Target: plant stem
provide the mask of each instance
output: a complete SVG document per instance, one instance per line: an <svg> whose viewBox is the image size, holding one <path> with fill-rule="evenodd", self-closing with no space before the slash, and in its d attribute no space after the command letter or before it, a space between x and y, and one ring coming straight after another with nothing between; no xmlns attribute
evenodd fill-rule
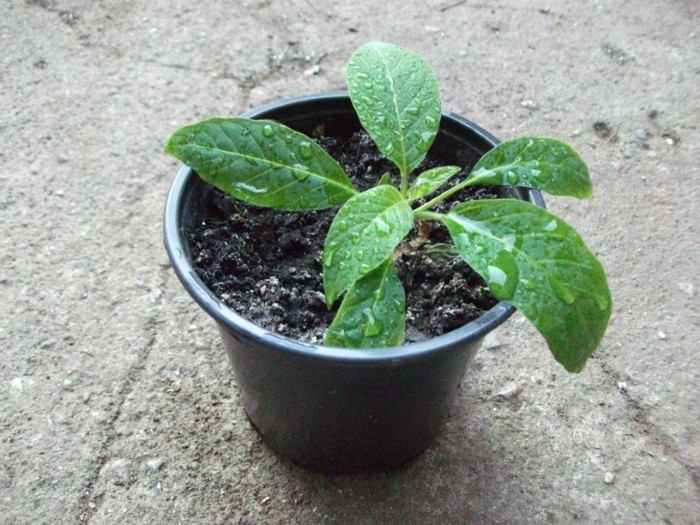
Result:
<svg viewBox="0 0 700 525"><path fill-rule="evenodd" d="M422 211L418 212L417 209L414 213L417 218L421 219L439 221L442 219L443 215L434 212L426 211Z"/></svg>
<svg viewBox="0 0 700 525"><path fill-rule="evenodd" d="M424 212L428 210L437 204L442 201L466 187L470 185L471 181L470 178L465 179L465 180L451 188L440 194L431 200L424 204L414 210L414 213L420 213Z"/></svg>

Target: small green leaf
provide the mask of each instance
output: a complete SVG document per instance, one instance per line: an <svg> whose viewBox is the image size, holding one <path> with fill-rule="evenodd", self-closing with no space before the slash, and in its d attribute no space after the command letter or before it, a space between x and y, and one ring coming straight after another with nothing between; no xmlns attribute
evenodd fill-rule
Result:
<svg viewBox="0 0 700 525"><path fill-rule="evenodd" d="M470 178L470 184L483 184L521 186L541 190L554 195L572 196L582 199L591 197L593 190L587 166L577 153L568 145L555 139L531 137L522 137L500 143L482 157L473 169Z"/></svg>
<svg viewBox="0 0 700 525"><path fill-rule="evenodd" d="M305 135L276 122L238 118L215 118L185 127L173 133L164 150L188 165L206 181L230 195L254 205L291 211L324 209L344 202L357 192L339 164L317 144Z"/></svg>
<svg viewBox="0 0 700 525"><path fill-rule="evenodd" d="M377 185L391 185L392 183L391 173L389 172L385 172L382 176Z"/></svg>
<svg viewBox="0 0 700 525"><path fill-rule="evenodd" d="M555 358L570 372L582 371L587 359L598 346L605 332L611 313L612 301L605 274L602 266L574 229L559 218L539 207L524 201L507 199L469 201L457 206L441 219L447 226L462 258L485 279L496 298L514 306L524 314L544 337Z"/></svg>
<svg viewBox="0 0 700 525"><path fill-rule="evenodd" d="M408 200L413 200L425 197L433 192L443 185L453 176L462 169L457 166L442 166L436 168L430 169L419 174L409 189L407 195Z"/></svg>
<svg viewBox="0 0 700 525"><path fill-rule="evenodd" d="M393 260L390 256L377 268L354 283L344 298L325 338L325 345L349 348L378 348L398 345L403 342L405 330L405 292L394 267Z"/></svg>
<svg viewBox="0 0 700 525"><path fill-rule="evenodd" d="M423 247L423 253L426 258L428 263L437 266L445 266L459 256L459 253L453 243L426 243Z"/></svg>
<svg viewBox="0 0 700 525"><path fill-rule="evenodd" d="M386 43L371 42L359 48L351 57L347 66L346 75L350 97L363 127L370 135L384 155L397 165L403 177L413 171L424 158L438 131L441 114L441 106L437 78L426 60L410 50Z"/></svg>
<svg viewBox="0 0 700 525"><path fill-rule="evenodd" d="M328 307L356 281L376 268L392 255L397 245L409 231L413 222L413 211L394 186L383 185L372 188L349 199L338 212L333 221L326 237L323 256L324 274L324 287Z"/></svg>

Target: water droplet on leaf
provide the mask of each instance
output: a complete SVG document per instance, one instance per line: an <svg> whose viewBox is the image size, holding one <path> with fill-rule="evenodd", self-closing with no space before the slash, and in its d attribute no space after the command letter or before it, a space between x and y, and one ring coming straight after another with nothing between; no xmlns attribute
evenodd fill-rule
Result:
<svg viewBox="0 0 700 525"><path fill-rule="evenodd" d="M332 265L335 254L335 250L329 249L325 249L323 253L323 266L328 267Z"/></svg>
<svg viewBox="0 0 700 525"><path fill-rule="evenodd" d="M550 276L549 281L550 286L555 296L562 301L568 305L572 304L575 300L576 296L573 291L569 288L563 283L557 279Z"/></svg>
<svg viewBox="0 0 700 525"><path fill-rule="evenodd" d="M533 291L535 288L535 283L534 283L530 280L526 279L522 279L521 278L520 283L523 287L524 288L529 291Z"/></svg>
<svg viewBox="0 0 700 525"><path fill-rule="evenodd" d="M507 252L512 252L512 251L515 246L518 239L518 237L514 234L505 234L504 236L503 234L503 239L504 247Z"/></svg>
<svg viewBox="0 0 700 525"><path fill-rule="evenodd" d="M602 311L606 310L609 306L609 302L607 298L607 297L601 295L595 294L593 297L599 309Z"/></svg>
<svg viewBox="0 0 700 525"><path fill-rule="evenodd" d="M296 166L294 171L293 169L293 174L296 179L300 181L302 181L306 180L309 176L310 175L308 171L305 171L306 167L304 166Z"/></svg>
<svg viewBox="0 0 700 525"><path fill-rule="evenodd" d="M557 221L553 219L553 220L543 227L543 230L549 232L556 230L557 226Z"/></svg>
<svg viewBox="0 0 700 525"><path fill-rule="evenodd" d="M376 234L382 237L385 237L391 232L392 228L387 222L382 219L378 217L375 222L376 226Z"/></svg>
<svg viewBox="0 0 700 525"><path fill-rule="evenodd" d="M273 137L274 135L274 131L271 125L267 124L263 126L262 133L264 137L269 138Z"/></svg>
<svg viewBox="0 0 700 525"><path fill-rule="evenodd" d="M300 144L300 150L299 150L301 157L307 160L311 159L313 157L313 153L311 148L311 144L305 141Z"/></svg>
<svg viewBox="0 0 700 525"><path fill-rule="evenodd" d="M494 295L500 300L506 300L513 297L518 280L518 270L512 255L508 251L504 250L498 254L492 265L487 266L488 275L486 280Z"/></svg>
<svg viewBox="0 0 700 525"><path fill-rule="evenodd" d="M374 317L374 316L369 308L362 311L362 317L365 324L365 332L366 336L372 337L381 334L383 327L383 323Z"/></svg>
<svg viewBox="0 0 700 525"><path fill-rule="evenodd" d="M268 191L268 187L261 187L261 188L248 184L241 182L235 184L235 189L239 191L248 193L257 194L263 194Z"/></svg>
<svg viewBox="0 0 700 525"><path fill-rule="evenodd" d="M508 275L501 269L495 266L488 266L487 269L488 273L487 280L488 285L498 299L506 299L510 298L512 294L506 293L508 280Z"/></svg>
<svg viewBox="0 0 700 525"><path fill-rule="evenodd" d="M373 294L373 298L378 301L380 301L384 298L385 294L385 290L384 286L380 286Z"/></svg>

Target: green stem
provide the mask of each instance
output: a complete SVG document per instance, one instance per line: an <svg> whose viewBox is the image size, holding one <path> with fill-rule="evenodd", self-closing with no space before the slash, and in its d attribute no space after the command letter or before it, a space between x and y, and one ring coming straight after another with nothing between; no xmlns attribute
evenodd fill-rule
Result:
<svg viewBox="0 0 700 525"><path fill-rule="evenodd" d="M408 173L403 173L403 170L401 173L401 186L400 191L403 198L405 199L407 195L408 187Z"/></svg>
<svg viewBox="0 0 700 525"><path fill-rule="evenodd" d="M414 213L417 218L422 219L430 220L439 221L444 217L442 214L435 213L435 212L426 211L422 211L418 212L417 209Z"/></svg>
<svg viewBox="0 0 700 525"><path fill-rule="evenodd" d="M467 179L458 184L442 193L426 203L415 209L413 213L420 213L430 209L450 196L458 192L464 188L470 185L472 179L468 178Z"/></svg>

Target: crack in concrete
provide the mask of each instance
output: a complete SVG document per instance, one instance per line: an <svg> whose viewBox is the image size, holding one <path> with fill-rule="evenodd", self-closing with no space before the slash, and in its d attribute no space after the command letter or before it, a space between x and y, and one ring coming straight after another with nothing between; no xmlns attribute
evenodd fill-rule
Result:
<svg viewBox="0 0 700 525"><path fill-rule="evenodd" d="M253 89L280 78L285 78L289 76L289 70L295 66L307 67L319 66L327 56L326 52L314 57L293 55L288 57L283 53L277 55L270 53L267 57L267 71L259 73L252 73L240 78L233 75L229 71L224 71L218 78L230 78L236 80L239 88L242 92L243 107L250 108L251 94Z"/></svg>
<svg viewBox="0 0 700 525"><path fill-rule="evenodd" d="M205 74L210 75L213 71L206 69L202 68L198 68L190 65L172 62L166 62L154 59L141 58L135 57L135 59L142 63L151 64L157 65L165 68L181 70L186 71L191 71Z"/></svg>
<svg viewBox="0 0 700 525"><path fill-rule="evenodd" d="M49 12L56 13L67 26L71 27L75 27L80 17L71 11L58 9L52 6L48 0L25 0L25 3L30 6L34 6L39 7Z"/></svg>
<svg viewBox="0 0 700 525"><path fill-rule="evenodd" d="M619 386L625 382L620 373L616 371L602 359L598 359L597 362L605 375L613 380L614 386L618 391L624 400L627 407L633 414L632 419L643 428L643 433L647 435L652 439L653 443L659 446L663 451L667 455L679 464L692 480L700 498L700 474L694 466L688 464L682 457L681 451L674 442L672 437L665 433L660 427L649 420L648 411L638 400L634 398L626 388L622 388Z"/></svg>
<svg viewBox="0 0 700 525"><path fill-rule="evenodd" d="M145 365L156 342L158 334L158 323L160 308L162 304L167 284L171 276L170 265L161 265L157 273L158 277L155 287L157 291L153 313L145 320L144 331L147 337L147 343L139 350L137 360L128 370L124 381L118 392L119 403L106 426L106 436L99 450L93 463L94 466L88 476L78 503L80 510L77 522L81 525L87 525L100 508L103 498L102 494L95 496L94 492L104 466L110 458L109 449L116 440L115 427L122 414L123 406L133 389L133 385L137 383L146 366Z"/></svg>

